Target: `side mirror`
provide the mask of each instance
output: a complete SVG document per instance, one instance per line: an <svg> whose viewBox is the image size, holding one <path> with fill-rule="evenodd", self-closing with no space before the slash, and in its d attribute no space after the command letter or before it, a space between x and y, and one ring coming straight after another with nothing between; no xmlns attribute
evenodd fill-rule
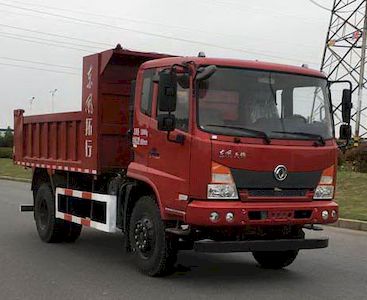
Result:
<svg viewBox="0 0 367 300"><path fill-rule="evenodd" d="M344 123L348 123L349 125L351 118L351 110L353 105L352 104L352 94L350 89L345 89L343 90L342 103L342 118Z"/></svg>
<svg viewBox="0 0 367 300"><path fill-rule="evenodd" d="M162 131L166 131L169 132L174 130L176 126L176 120L174 115L168 114L162 114L157 116L158 128L158 130Z"/></svg>
<svg viewBox="0 0 367 300"><path fill-rule="evenodd" d="M165 70L159 74L159 79L158 102L158 107L159 111L166 112L171 112L176 110L177 92L177 73L172 70L169 71Z"/></svg>
<svg viewBox="0 0 367 300"><path fill-rule="evenodd" d="M199 68L196 76L196 80L201 81L207 80L208 79L217 71L217 67L214 65L210 65L203 68Z"/></svg>
<svg viewBox="0 0 367 300"><path fill-rule="evenodd" d="M340 126L340 132L339 137L341 140L345 140L349 141L351 139L352 135L352 129L350 125L349 125L344 124Z"/></svg>

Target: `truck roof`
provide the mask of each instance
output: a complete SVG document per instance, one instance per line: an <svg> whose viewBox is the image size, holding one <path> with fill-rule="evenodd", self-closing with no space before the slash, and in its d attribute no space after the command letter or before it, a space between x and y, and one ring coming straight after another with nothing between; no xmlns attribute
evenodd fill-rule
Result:
<svg viewBox="0 0 367 300"><path fill-rule="evenodd" d="M182 64L182 63L190 61L194 61L198 65L212 65L234 67L250 69L263 70L282 72L289 73L326 78L326 75L318 70L310 69L306 67L301 67L275 63L263 62L255 60L245 60L235 59L219 58L197 57L167 57L148 61L143 64L143 68L149 68L158 67L164 65L170 65L178 63Z"/></svg>

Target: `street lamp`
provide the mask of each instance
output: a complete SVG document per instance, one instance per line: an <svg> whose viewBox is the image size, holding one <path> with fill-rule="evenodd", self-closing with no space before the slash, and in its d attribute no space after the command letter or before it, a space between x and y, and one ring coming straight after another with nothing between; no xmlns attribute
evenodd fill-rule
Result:
<svg viewBox="0 0 367 300"><path fill-rule="evenodd" d="M35 99L34 95L33 98L32 96L29 100L30 108L30 114L32 112L32 108L33 102Z"/></svg>
<svg viewBox="0 0 367 300"><path fill-rule="evenodd" d="M54 112L54 97L56 93L58 90L59 89L54 89L49 91L51 95L51 111Z"/></svg>

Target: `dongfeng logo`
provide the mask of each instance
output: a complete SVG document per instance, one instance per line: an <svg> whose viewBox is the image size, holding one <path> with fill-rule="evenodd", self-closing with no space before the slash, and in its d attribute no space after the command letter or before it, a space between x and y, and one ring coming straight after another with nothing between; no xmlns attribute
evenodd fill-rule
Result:
<svg viewBox="0 0 367 300"><path fill-rule="evenodd" d="M279 181L283 181L287 178L288 174L287 168L283 165L279 165L275 168L274 173L274 175L275 179Z"/></svg>

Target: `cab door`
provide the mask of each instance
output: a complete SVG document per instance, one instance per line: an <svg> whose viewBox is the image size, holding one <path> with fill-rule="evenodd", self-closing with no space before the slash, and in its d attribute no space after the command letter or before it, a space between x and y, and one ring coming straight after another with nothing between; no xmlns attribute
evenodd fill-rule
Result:
<svg viewBox="0 0 367 300"><path fill-rule="evenodd" d="M168 135L167 132L158 130L157 115L161 113L157 104L158 84L155 82L153 94L152 117L149 131L150 137L149 139L150 143L148 149L148 166L155 176L155 182L157 185L161 202L164 204L165 213L179 216L183 216L188 202L189 192L190 156L191 144L190 123L190 88L184 88L177 84L177 100L176 111L171 113L176 116L176 129ZM173 142L179 139L184 139L183 143Z"/></svg>

